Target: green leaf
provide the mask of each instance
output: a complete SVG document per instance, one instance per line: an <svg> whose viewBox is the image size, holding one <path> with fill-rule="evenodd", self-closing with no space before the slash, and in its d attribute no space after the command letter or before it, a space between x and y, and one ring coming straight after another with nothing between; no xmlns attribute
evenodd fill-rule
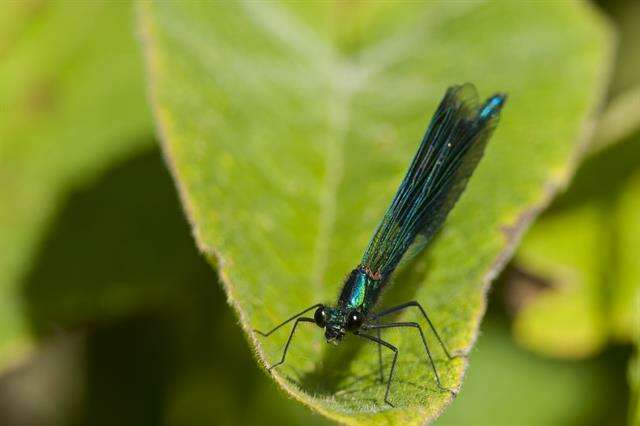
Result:
<svg viewBox="0 0 640 426"><path fill-rule="evenodd" d="M508 258L523 229L571 174L585 119L598 101L604 87L611 50L611 36L599 16L583 4L555 5L392 3L240 3L224 4L143 2L140 6L140 23L158 129L199 246L218 267L228 295L262 363L271 364L279 358L288 333L284 330L259 341L251 329L265 330L313 303L333 301L346 273L354 267L403 174L431 114L448 85L472 80L485 96L501 89L511 96L500 125L474 177L435 243L409 272L400 274L384 301L421 300L452 350L468 350L475 339L489 283ZM402 350L391 396L397 408L383 405L384 386L377 383L376 350L350 339L338 349L326 346L319 331L312 326L297 333L285 364L273 376L291 395L331 418L351 424L422 423L436 417L450 400L450 394L437 390L417 334L393 332L387 337ZM461 359L447 363L431 338L443 384L458 388L466 365Z"/></svg>
<svg viewBox="0 0 640 426"><path fill-rule="evenodd" d="M131 5L123 3L20 2L1 10L0 19L3 23L0 50L0 102L3 106L0 120L0 235L4 248L0 256L0 369L23 359L23 354L31 349L33 342L28 319L24 313L20 284L37 249L40 238L60 203L70 188L79 187L90 181L114 160L150 143L151 123L145 100L137 48L129 29L131 25ZM67 265L69 274L73 274L73 265Z"/></svg>

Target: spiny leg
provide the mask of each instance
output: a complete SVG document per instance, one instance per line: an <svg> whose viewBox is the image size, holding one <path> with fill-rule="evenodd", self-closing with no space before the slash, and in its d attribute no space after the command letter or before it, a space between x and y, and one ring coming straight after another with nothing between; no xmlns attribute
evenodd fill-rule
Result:
<svg viewBox="0 0 640 426"><path fill-rule="evenodd" d="M297 318L291 331L287 341L280 361L275 364L271 366L266 369L270 372L274 368L284 363L289 346L293 336L297 327L300 322L308 322L315 323L314 318L303 317L299 317L301 318Z"/></svg>
<svg viewBox="0 0 640 426"><path fill-rule="evenodd" d="M420 325L415 322L397 322L399 323L378 324L374 324L369 326L368 328L377 330L389 328L407 327L411 327L416 328L419 332L431 366L435 376L436 380L438 386L441 390L450 392L451 394L455 395L458 393L454 390L446 387L442 385L438 373L425 337Z"/></svg>
<svg viewBox="0 0 640 426"><path fill-rule="evenodd" d="M300 316L311 310L315 309L323 305L319 303L308 308L289 318L278 325L266 333L260 331L256 329L253 331L265 337L267 337L278 329Z"/></svg>
<svg viewBox="0 0 640 426"><path fill-rule="evenodd" d="M382 356L382 346L379 342L377 345L378 351L379 368L380 378L380 383L384 383L384 374ZM377 337L380 341L381 337L381 333L380 329L377 329Z"/></svg>
<svg viewBox="0 0 640 426"><path fill-rule="evenodd" d="M411 307L417 307L421 312L423 316L426 320L437 339L439 343L449 360L456 358L463 357L467 356L464 354L457 353L452 356L438 333L436 328L432 322L419 302L415 301L410 301L384 310L377 313L374 317L375 321L382 317L405 309Z"/></svg>
<svg viewBox="0 0 640 426"><path fill-rule="evenodd" d="M380 348L381 345L388 348L394 352L394 357L392 362L389 376L386 387L385 396L385 402L391 406L394 407L394 406L389 400L390 385L392 380L395 369L398 353L398 348L387 342L377 337L365 334L357 333L357 335L375 342L377 343Z"/></svg>

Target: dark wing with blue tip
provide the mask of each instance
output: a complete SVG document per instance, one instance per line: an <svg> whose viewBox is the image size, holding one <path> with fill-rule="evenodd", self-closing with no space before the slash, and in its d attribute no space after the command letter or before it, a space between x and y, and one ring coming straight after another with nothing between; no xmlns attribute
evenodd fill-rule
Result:
<svg viewBox="0 0 640 426"><path fill-rule="evenodd" d="M475 88L471 83L449 88L435 113L408 171L368 246L360 264L373 274L386 277L395 269L409 248L417 239L421 247L427 244L440 227L467 184L483 153L487 142L497 123L500 111L506 99L505 95L499 94L492 96L479 107ZM413 246L411 254L418 253Z"/></svg>

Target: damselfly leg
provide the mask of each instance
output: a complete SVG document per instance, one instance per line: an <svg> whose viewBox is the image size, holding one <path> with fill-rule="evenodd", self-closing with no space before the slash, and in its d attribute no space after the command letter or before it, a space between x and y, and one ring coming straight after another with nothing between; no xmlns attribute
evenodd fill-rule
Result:
<svg viewBox="0 0 640 426"><path fill-rule="evenodd" d="M318 303L294 315L281 323L266 333L255 329L253 331L265 337L267 337L280 328L290 322L304 314L323 305L319 303Z"/></svg>
<svg viewBox="0 0 640 426"><path fill-rule="evenodd" d="M272 369L284 363L285 361L289 346L292 339L296 330L296 329L300 322L308 322L313 323L315 322L313 318L305 317L300 317L296 319L288 338L284 348L282 356L280 361L274 364L267 368L270 373Z"/></svg>
<svg viewBox="0 0 640 426"><path fill-rule="evenodd" d="M395 406L390 402L389 398L390 386L393 376L395 369L397 359L398 355L398 348L391 344L377 337L365 334L359 333L355 334L359 336L377 343L380 349L382 345L394 352L393 362L392 360L391 368L387 382L384 400L388 404L393 407Z"/></svg>
<svg viewBox="0 0 640 426"><path fill-rule="evenodd" d="M413 322L380 323L380 319L384 317L411 307L418 308L437 339L443 351L449 360L460 357L464 357L464 354L452 354L445 345L436 328L424 309L418 301L410 301L381 311L372 316L369 323L362 328L376 331L377 337L360 334L362 336L377 343L378 345L378 354L381 383L383 379L382 346L388 346L388 343L381 339L381 330L384 329L406 327L416 328L420 334L427 356L435 377L437 385L441 390L450 392L455 395L456 391L442 385L435 363L420 324ZM397 347L394 353L394 359L392 367L392 371L387 382L385 401L391 405L388 399L389 390L394 368L397 357Z"/></svg>
<svg viewBox="0 0 640 426"><path fill-rule="evenodd" d="M457 394L455 390L443 386L440 380L439 375L429 348L423 332L420 325L414 322L396 322L398 323L378 324L373 324L367 327L367 329L371 329L378 330L391 328L410 327L416 328L419 332L430 364L434 373L438 387L443 391L447 391L454 395ZM388 383L387 387L388 389L389 385Z"/></svg>
<svg viewBox="0 0 640 426"><path fill-rule="evenodd" d="M292 328L287 341L284 348L282 356L280 361L274 364L266 369L270 372L274 368L284 363L289 346L297 327L300 322L308 322L315 323L315 320L313 318L305 317L300 316L312 310L322 306L322 304L316 304L294 315L281 323L269 331L265 333L255 329L253 331L265 337L267 337L277 330L293 320L296 320Z"/></svg>
<svg viewBox="0 0 640 426"><path fill-rule="evenodd" d="M378 343L378 355L379 365L380 383L384 383L384 374L382 356L382 345ZM377 330L377 337L380 341L381 337L381 332L379 328Z"/></svg>
<svg viewBox="0 0 640 426"><path fill-rule="evenodd" d="M376 324L380 324L379 319L383 317L403 310L412 307L417 307L427 322L443 350L449 360L461 357L466 357L466 354L460 353L456 353L452 355L444 343L432 321L431 321L426 312L419 302L415 301L410 301L381 311L375 314L372 319Z"/></svg>

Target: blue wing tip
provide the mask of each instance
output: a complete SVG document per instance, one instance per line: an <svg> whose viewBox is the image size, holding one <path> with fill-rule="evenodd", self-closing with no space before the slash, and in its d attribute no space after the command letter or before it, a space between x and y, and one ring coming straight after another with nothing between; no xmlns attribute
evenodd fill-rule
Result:
<svg viewBox="0 0 640 426"><path fill-rule="evenodd" d="M501 110L506 102L507 98L507 95L503 93L498 93L488 98L482 106L479 111L479 119L486 120L497 115Z"/></svg>

